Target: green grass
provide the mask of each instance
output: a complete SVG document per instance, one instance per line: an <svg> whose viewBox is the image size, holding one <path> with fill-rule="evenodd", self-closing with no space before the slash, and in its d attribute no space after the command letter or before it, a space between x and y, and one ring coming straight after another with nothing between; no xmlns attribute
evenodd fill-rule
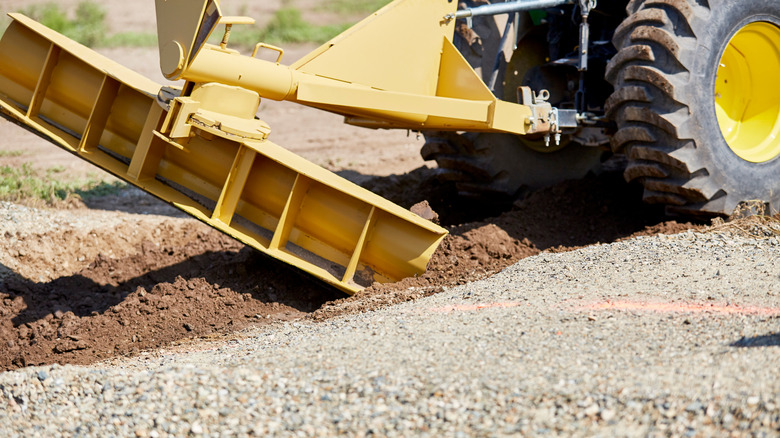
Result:
<svg viewBox="0 0 780 438"><path fill-rule="evenodd" d="M24 151L19 151L14 150L10 151L0 151L0 158L3 157L18 157L24 155Z"/></svg>
<svg viewBox="0 0 780 438"><path fill-rule="evenodd" d="M65 168L61 166L54 167L46 170L43 175L34 169L31 164L27 163L20 167L6 166L0 166L0 199L9 201L32 200L42 200L48 202L62 200L74 195L84 198L109 195L117 192L125 188L126 184L122 182L109 183L94 177L77 181L64 181L60 174L64 172Z"/></svg>
<svg viewBox="0 0 780 438"><path fill-rule="evenodd" d="M74 40L89 47L151 47L157 44L157 34L140 32L126 32L108 35L108 27L106 23L106 10L99 4L92 1L83 1L77 5L74 19L70 19L60 5L53 3L32 6L24 9L21 12L44 25Z"/></svg>
<svg viewBox="0 0 780 438"><path fill-rule="evenodd" d="M54 166L47 169L46 170L46 174L49 178L55 174L63 173L66 169L64 166L60 165L56 166Z"/></svg>
<svg viewBox="0 0 780 438"><path fill-rule="evenodd" d="M283 8L276 11L273 18L266 27L260 34L261 40L270 43L294 43L313 42L322 43L327 41L334 37L348 28L351 24L347 23L332 25L317 26L307 22L302 17L300 10L293 8Z"/></svg>
<svg viewBox="0 0 780 438"><path fill-rule="evenodd" d="M236 26L232 29L229 46L246 48L251 47L260 42L272 44L299 43L323 43L331 39L350 27L353 23L345 23L319 26L308 22L302 17L301 11L295 8L286 7L276 11L268 24L264 29L253 26ZM210 40L211 43L216 44L221 40L223 33L222 26L215 31Z"/></svg>
<svg viewBox="0 0 780 438"><path fill-rule="evenodd" d="M134 32L126 32L110 35L109 35L102 40L99 45L102 47L152 47L157 46L158 40L157 35L152 33Z"/></svg>
<svg viewBox="0 0 780 438"><path fill-rule="evenodd" d="M26 8L20 11L25 15L62 34L89 47L97 46L105 37L108 28L105 23L106 13L103 7L93 1L84 1L77 5L74 19L70 19L60 6L54 3L49 3L41 5L36 5Z"/></svg>
<svg viewBox="0 0 780 438"><path fill-rule="evenodd" d="M126 32L109 35L106 20L106 10L97 2L86 0L78 4L74 17L70 18L60 5L54 2L25 8L19 11L50 28L88 47L154 47L157 43L157 34L140 32ZM235 26L231 35L231 46L250 47L261 41L272 44L295 43L324 43L352 26L352 22L328 25L319 25L308 22L302 16L301 11L288 5L293 2L284 2L285 6L275 12L269 24L264 28L249 26ZM321 10L351 17L368 14L387 4L391 0L334 0L320 7ZM222 35L221 26L210 41L217 44ZM4 30L9 22L6 18L0 21L0 30Z"/></svg>
<svg viewBox="0 0 780 438"><path fill-rule="evenodd" d="M4 33L10 24L11 23L11 19L5 14L0 14L0 33Z"/></svg>
<svg viewBox="0 0 780 438"><path fill-rule="evenodd" d="M390 2L392 0L331 0L320 7L322 10L339 14L367 14L375 12Z"/></svg>

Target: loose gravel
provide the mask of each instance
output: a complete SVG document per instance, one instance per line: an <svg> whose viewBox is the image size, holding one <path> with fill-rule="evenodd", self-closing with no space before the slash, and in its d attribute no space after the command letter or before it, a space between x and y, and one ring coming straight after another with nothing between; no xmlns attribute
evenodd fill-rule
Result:
<svg viewBox="0 0 780 438"><path fill-rule="evenodd" d="M258 435L301 436L499 436L503 435L630 436L776 436L780 433L780 240L770 228L759 239L726 231L645 237L558 254L546 253L530 257L485 280L454 288L434 296L372 312L316 322L300 321L255 329L229 341L195 344L89 367L58 366L31 368L0 374L0 436L247 436Z"/></svg>
<svg viewBox="0 0 780 438"><path fill-rule="evenodd" d="M134 250L132 242L159 238L161 223L177 229L185 228L194 221L186 219L173 208L153 199L136 189L125 189L115 195L103 197L112 201L112 209L69 209L35 208L0 200L0 285L4 279L18 275L40 283L75 273L91 263L100 254L111 258L125 256ZM138 213L131 217L116 214L115 210L123 207L125 203L131 204Z"/></svg>

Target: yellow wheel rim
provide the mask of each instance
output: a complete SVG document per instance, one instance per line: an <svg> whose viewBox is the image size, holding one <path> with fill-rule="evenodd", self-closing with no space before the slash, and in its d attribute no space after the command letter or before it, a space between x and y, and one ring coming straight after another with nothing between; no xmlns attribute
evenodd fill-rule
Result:
<svg viewBox="0 0 780 438"><path fill-rule="evenodd" d="M767 162L780 155L780 28L768 22L754 22L740 29L731 40L725 50L718 67L714 93L717 118L722 134L732 151L742 159L756 163Z"/></svg>

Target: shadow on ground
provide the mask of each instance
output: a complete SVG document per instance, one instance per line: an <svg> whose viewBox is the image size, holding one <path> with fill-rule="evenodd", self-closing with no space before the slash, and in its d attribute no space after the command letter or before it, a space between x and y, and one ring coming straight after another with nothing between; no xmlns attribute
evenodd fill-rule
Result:
<svg viewBox="0 0 780 438"><path fill-rule="evenodd" d="M250 248L236 244L236 249L189 255L186 248L141 248L139 254L122 259L112 259L100 256L78 273L40 284L13 274L0 282L0 341L5 347L0 354L0 370L51 363L85 364L103 358L161 347L182 339L231 332L252 325L299 318L317 309L325 303L343 297L342 293Z"/></svg>
<svg viewBox="0 0 780 438"><path fill-rule="evenodd" d="M731 344L732 347L746 348L767 347L776 347L780 346L780 333L771 333L771 334L748 337L744 337Z"/></svg>
<svg viewBox="0 0 780 438"><path fill-rule="evenodd" d="M427 274L392 284L373 286L351 298L290 267L243 245L209 227L185 243L170 238L167 244L139 242L134 255L116 259L100 255L79 272L40 284L12 274L0 282L0 345L8 346L0 354L0 370L57 362L82 364L117 355L158 348L180 340L235 331L248 326L309 316L318 319L369 310L431 294L450 286L478 280L540 250L564 251L599 242L609 242L632 235L677 232L694 226L667 220L659 208L641 204L641 188L625 183L620 174L606 173L541 189L509 204L459 198L453 186L439 181L432 169L420 168L408 174L367 178L363 186L407 208L426 199L451 231L430 261ZM86 205L111 211L182 215L176 210L134 189L104 197L91 198Z"/></svg>

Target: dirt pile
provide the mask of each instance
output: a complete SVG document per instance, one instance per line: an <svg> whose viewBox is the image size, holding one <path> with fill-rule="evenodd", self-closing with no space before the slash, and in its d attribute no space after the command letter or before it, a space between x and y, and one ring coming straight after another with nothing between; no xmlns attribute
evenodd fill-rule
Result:
<svg viewBox="0 0 780 438"><path fill-rule="evenodd" d="M417 278L409 278L393 284L376 284L351 297L328 303L310 316L315 319L325 319L342 314L368 311L378 307L416 299L439 292L445 287L464 284L493 274L523 258L545 251L562 252L597 243L605 243L641 235L670 234L703 226L698 224L668 220L660 208L642 204L638 186L626 185L619 173L607 173L567 182L534 192L497 216L460 225L450 224L450 232L434 255L425 274ZM426 174L420 169L410 174L368 182L368 187L405 207L421 201L421 197L429 196L429 202L445 222L468 217L479 217L481 212L491 213L500 206L469 202L451 195L446 185L439 185L430 173ZM454 210L436 210L442 208L461 208Z"/></svg>
<svg viewBox="0 0 780 438"><path fill-rule="evenodd" d="M0 370L50 363L89 363L100 359L161 347L179 340L235 331L248 326L303 317L322 319L346 313L360 312L433 294L447 287L483 278L521 259L544 250L562 251L598 242L607 242L633 235L680 231L695 226L687 223L664 222L661 213L638 202L634 187L624 185L618 175L608 174L537 191L494 218L487 218L500 207L478 204L453 197L446 186L436 182L434 170L421 169L406 175L372 179L366 184L380 193L391 189L396 202L407 207L427 199L451 232L432 258L427 274L392 284L375 285L347 299L342 294L195 221L175 218L154 220L117 212L110 215L119 222L81 232L65 223L34 232L5 234L5 266L15 262L11 275L0 281L0 346ZM132 211L133 202L120 198L91 204L107 210ZM459 224L464 217L481 220ZM153 208L158 215L164 208Z"/></svg>
<svg viewBox="0 0 780 438"><path fill-rule="evenodd" d="M5 279L0 285L0 344L5 347L0 355L0 369L5 370L30 365L54 363L89 363L99 359L159 347L180 339L233 331L250 325L301 317L340 295L335 292L195 221L187 221L186 227L163 223L156 239L137 242L133 255L113 259L99 253L88 265L74 274L61 276L50 281L36 282L17 275ZM53 233L29 239L29 243L39 248L69 241L67 237ZM111 229L103 229L91 234L101 234L100 243L114 235ZM55 259L38 265L41 270L59 262Z"/></svg>

